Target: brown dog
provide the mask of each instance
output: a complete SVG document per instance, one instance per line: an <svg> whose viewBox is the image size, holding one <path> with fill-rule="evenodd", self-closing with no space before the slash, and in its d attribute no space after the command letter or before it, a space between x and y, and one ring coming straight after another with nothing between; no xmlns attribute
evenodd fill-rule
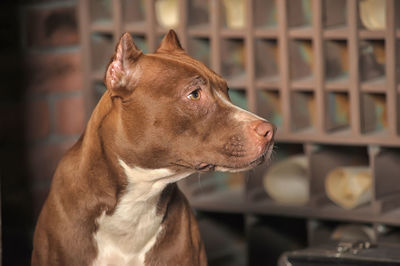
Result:
<svg viewBox="0 0 400 266"><path fill-rule="evenodd" d="M174 31L170 31L163 40L156 53L147 55L138 50L129 34L124 34L120 40L106 73L105 82L107 89L94 111L82 137L61 160L55 173L50 193L39 218L34 237L34 248L32 258L32 265L181 265L207 265L206 258L196 221L187 201L176 185L177 181L195 172L216 170L225 171L240 171L252 168L265 160L270 154L273 144L274 127L266 121L231 104L226 83L223 79L201 63L188 56L181 47Z"/></svg>

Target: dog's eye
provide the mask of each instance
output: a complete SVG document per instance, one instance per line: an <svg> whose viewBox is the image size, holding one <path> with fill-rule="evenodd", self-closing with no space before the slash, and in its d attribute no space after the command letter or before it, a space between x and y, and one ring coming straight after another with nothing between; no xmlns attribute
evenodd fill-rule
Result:
<svg viewBox="0 0 400 266"><path fill-rule="evenodd" d="M199 89L195 89L197 90L192 91L187 97L191 100L197 101L198 100L201 98L201 90Z"/></svg>

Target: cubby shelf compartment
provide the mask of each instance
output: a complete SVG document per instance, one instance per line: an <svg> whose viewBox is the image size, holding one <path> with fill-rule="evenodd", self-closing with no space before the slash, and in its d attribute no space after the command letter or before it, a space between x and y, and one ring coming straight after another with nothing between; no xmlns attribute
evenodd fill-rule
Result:
<svg viewBox="0 0 400 266"><path fill-rule="evenodd" d="M385 45L384 41L380 40L370 40L366 41L361 41L359 49L360 49L359 53L360 76L360 80L362 84L367 83L379 83L385 79Z"/></svg>
<svg viewBox="0 0 400 266"><path fill-rule="evenodd" d="M289 65L290 77L292 81L311 80L314 78L313 73L313 46L311 40L291 40L289 43L289 57L290 63Z"/></svg>
<svg viewBox="0 0 400 266"><path fill-rule="evenodd" d="M211 28L210 27L210 7L209 9L210 2L208 1L197 0L193 1L188 1L188 22L189 32L193 35L210 32Z"/></svg>
<svg viewBox="0 0 400 266"><path fill-rule="evenodd" d="M347 41L343 40L328 40L330 41L325 41L324 45L325 55L325 78L327 83L344 83L348 82L349 74L349 61Z"/></svg>
<svg viewBox="0 0 400 266"><path fill-rule="evenodd" d="M372 1L358 1L358 26L361 31L369 31L374 32L378 31L383 32L386 30L386 18L387 10L386 0L376 0Z"/></svg>
<svg viewBox="0 0 400 266"><path fill-rule="evenodd" d="M246 0L224 0L219 2L221 2L220 15L219 17L222 28L230 30L243 30L246 26Z"/></svg>
<svg viewBox="0 0 400 266"><path fill-rule="evenodd" d="M223 39L221 45L221 54L222 76L228 80L228 86L233 87L245 87L246 72L246 68L245 61L246 63L245 53L245 49L244 40L240 38L231 38L227 39Z"/></svg>
<svg viewBox="0 0 400 266"><path fill-rule="evenodd" d="M240 89L234 88L236 89L230 89L228 93L230 98L233 103L243 109L248 110L249 110L249 106L248 102L247 93L245 89Z"/></svg>
<svg viewBox="0 0 400 266"><path fill-rule="evenodd" d="M91 68L96 72L100 72L104 73L106 66L109 62L114 50L114 39L112 34L92 33L90 37L90 44L92 48L91 51Z"/></svg>
<svg viewBox="0 0 400 266"><path fill-rule="evenodd" d="M375 184L374 190L375 202L374 206L377 214L385 213L386 212L399 207L400 205L400 185L398 185L400 169L400 149L396 148L382 148L373 154L374 165L373 170L374 170Z"/></svg>
<svg viewBox="0 0 400 266"><path fill-rule="evenodd" d="M262 89L256 91L257 105L257 114L266 119L274 124L280 129L282 125L282 117L281 100L281 96L279 90L260 90Z"/></svg>
<svg viewBox="0 0 400 266"><path fill-rule="evenodd" d="M258 81L261 83L269 83L276 84L279 80L279 52L277 43L277 39L255 39L255 49L256 55L255 60L256 82Z"/></svg>
<svg viewBox="0 0 400 266"><path fill-rule="evenodd" d="M350 103L349 94L346 92L328 92L326 96L326 108L327 108L325 112L326 116L325 120L326 122L326 127L327 131L331 132L339 130L348 130L350 126Z"/></svg>
<svg viewBox="0 0 400 266"><path fill-rule="evenodd" d="M253 8L255 13L253 15L253 23L255 28L261 30L276 29L277 25L277 13L276 0L254 0L253 4Z"/></svg>
<svg viewBox="0 0 400 266"><path fill-rule="evenodd" d="M315 93L311 91L292 91L291 94L291 105L292 109L291 111L292 131L296 132L299 131L310 133L315 129L316 119L317 118L316 107Z"/></svg>
<svg viewBox="0 0 400 266"><path fill-rule="evenodd" d="M291 28L305 28L312 27L312 1L310 0L287 0L288 22L288 26Z"/></svg>
<svg viewBox="0 0 400 266"><path fill-rule="evenodd" d="M327 32L331 32L335 31L338 32L340 31L345 32L347 29L347 0L337 0L333 1L329 0L322 0L322 23L324 28Z"/></svg>
<svg viewBox="0 0 400 266"><path fill-rule="evenodd" d="M121 2L122 6L122 19L124 26L125 31L137 33L145 33L146 25L145 17L146 11L145 1L141 0L124 0Z"/></svg>
<svg viewBox="0 0 400 266"><path fill-rule="evenodd" d="M105 0L99 1L93 0L89 0L90 16L90 24L92 25L92 29L96 29L96 28L102 31L104 31L100 29L109 29L111 30L113 22L112 12L113 10L113 5L112 0Z"/></svg>
<svg viewBox="0 0 400 266"><path fill-rule="evenodd" d="M311 206L318 207L321 211L321 213L328 212L344 215L350 215L356 213L361 216L369 217L373 215L371 204L366 204L358 207L350 211L341 208L328 199L325 188L325 184L326 178L331 171L339 167L352 166L362 166L369 167L369 156L368 151L365 147L361 147L353 146L355 147L335 146L326 145L324 146L317 146L312 150L310 152L310 193L312 196Z"/></svg>
<svg viewBox="0 0 400 266"><path fill-rule="evenodd" d="M202 62L207 66L210 67L210 40L207 38L194 38L190 37L188 41L188 47L187 49L189 54L193 56L196 59Z"/></svg>
<svg viewBox="0 0 400 266"><path fill-rule="evenodd" d="M364 134L372 134L383 133L387 130L388 124L387 115L388 117L387 110L386 95L379 93L365 93L361 95L362 107L362 116L361 120L362 132Z"/></svg>

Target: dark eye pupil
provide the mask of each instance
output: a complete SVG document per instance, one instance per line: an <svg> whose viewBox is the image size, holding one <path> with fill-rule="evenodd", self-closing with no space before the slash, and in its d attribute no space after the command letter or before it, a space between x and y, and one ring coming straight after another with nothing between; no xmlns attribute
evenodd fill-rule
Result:
<svg viewBox="0 0 400 266"><path fill-rule="evenodd" d="M192 91L192 95L194 98L198 98L199 94L197 90L193 92Z"/></svg>

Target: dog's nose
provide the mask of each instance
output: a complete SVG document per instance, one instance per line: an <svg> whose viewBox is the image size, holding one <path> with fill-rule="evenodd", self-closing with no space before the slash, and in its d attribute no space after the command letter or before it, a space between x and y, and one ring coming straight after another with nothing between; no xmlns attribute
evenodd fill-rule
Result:
<svg viewBox="0 0 400 266"><path fill-rule="evenodd" d="M260 137L265 138L265 140L269 142L270 141L272 140L274 132L274 126L270 123L263 121L257 121L253 124L256 134Z"/></svg>

